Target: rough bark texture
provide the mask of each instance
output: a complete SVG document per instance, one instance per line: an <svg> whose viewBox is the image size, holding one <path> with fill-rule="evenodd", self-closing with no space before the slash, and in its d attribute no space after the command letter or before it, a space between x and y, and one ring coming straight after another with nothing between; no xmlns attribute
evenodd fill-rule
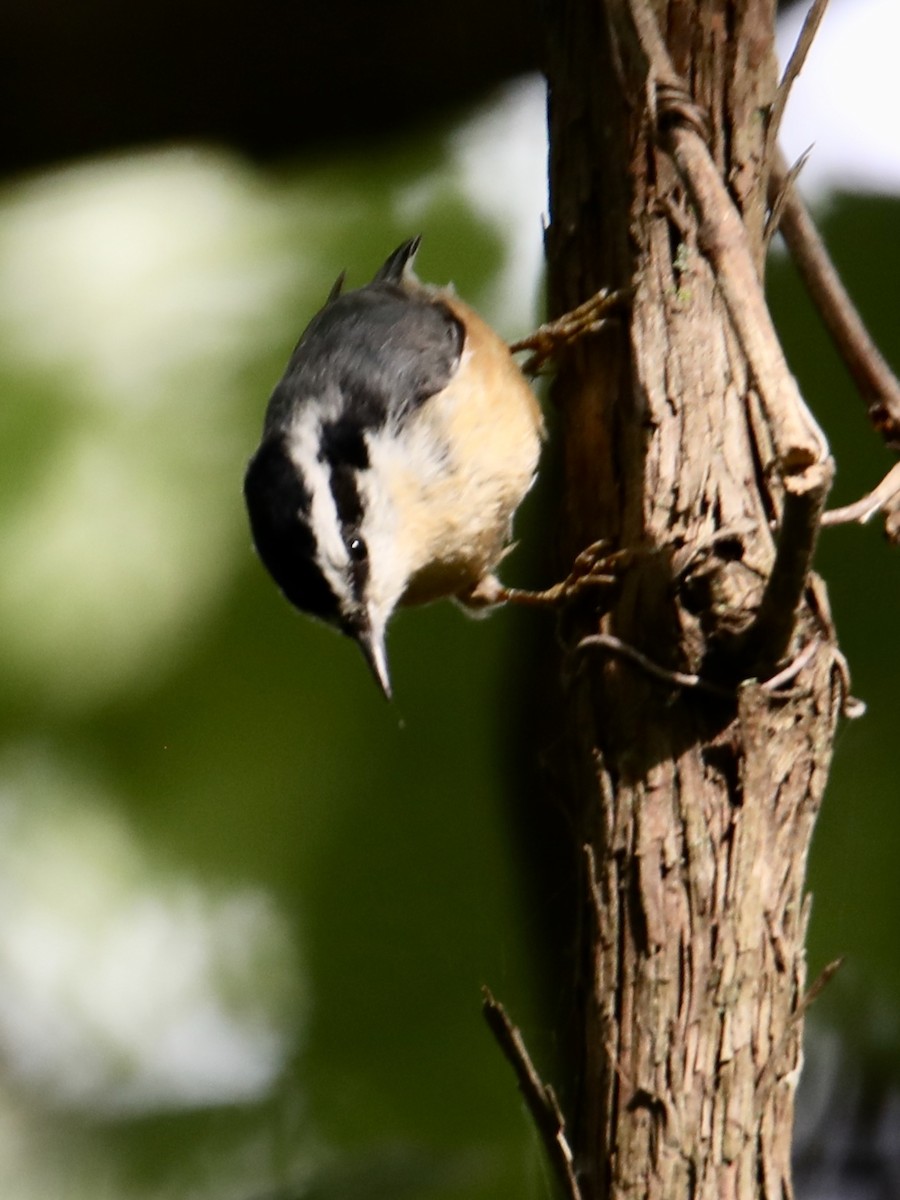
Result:
<svg viewBox="0 0 900 1200"><path fill-rule="evenodd" d="M560 702L568 736L571 817L582 885L574 1002L579 1079L565 1107L581 1196L784 1200L789 1195L793 1100L801 1054L807 849L826 778L841 689L824 590L812 577L781 617L783 637L765 626L753 662L797 663L789 683L768 688L727 671L728 654L758 614L781 545L776 531L795 485L813 458L779 448L779 421L805 423L786 386L774 401L728 303L715 257L730 251L684 181L677 136L657 119L654 73L633 32L635 4L617 0L557 0L548 19L551 153L550 298L554 313L567 311L601 287L634 287L632 310L603 333L571 349L554 384L565 454L564 545L571 556L601 536L636 552L605 615L584 603L565 625L569 683ZM776 89L773 0L656 0L652 9L673 69L708 122L708 149L747 233L756 271L761 270L766 203L765 116ZM577 648L582 637L609 632L664 667L718 681L718 690L676 688L608 647Z"/></svg>

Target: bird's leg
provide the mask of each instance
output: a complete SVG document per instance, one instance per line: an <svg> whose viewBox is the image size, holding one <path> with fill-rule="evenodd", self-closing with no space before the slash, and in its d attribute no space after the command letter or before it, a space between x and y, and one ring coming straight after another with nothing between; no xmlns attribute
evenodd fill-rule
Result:
<svg viewBox="0 0 900 1200"><path fill-rule="evenodd" d="M611 588L619 582L622 570L633 558L632 552L626 549L610 552L608 542L601 540L588 546L577 555L567 578L546 589L537 591L502 587L499 602L516 604L528 607L558 607L578 599L590 590Z"/></svg>
<svg viewBox="0 0 900 1200"><path fill-rule="evenodd" d="M536 591L506 587L493 575L486 576L468 592L459 595L457 599L466 607L477 609L504 604L515 604L527 607L557 608L576 599L589 590L613 587L618 582L621 570L634 557L630 550L608 551L609 542L601 540L582 550L574 561L568 577L547 589Z"/></svg>
<svg viewBox="0 0 900 1200"><path fill-rule="evenodd" d="M612 315L630 302L632 293L630 289L614 291L603 289L574 309L551 321L546 322L528 336L509 345L511 353L532 352L522 367L523 372L530 375L536 375L545 363L562 349L603 328Z"/></svg>

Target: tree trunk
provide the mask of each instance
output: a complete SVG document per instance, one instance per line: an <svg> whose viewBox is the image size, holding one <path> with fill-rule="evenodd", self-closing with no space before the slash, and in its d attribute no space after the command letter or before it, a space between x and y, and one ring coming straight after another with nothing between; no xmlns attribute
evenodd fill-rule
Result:
<svg viewBox="0 0 900 1200"><path fill-rule="evenodd" d="M563 544L569 557L601 537L633 554L601 616L591 596L574 605L565 626L562 715L581 905L573 1002L578 1076L569 1098L568 1131L580 1196L783 1200L792 1195L790 1161L794 1093L801 1060L807 915L803 872L826 777L843 684L823 587L806 569L830 477L830 458L774 346L765 362L753 338L774 341L759 314L768 174L767 117L777 89L771 0L558 0L549 19L551 219L547 235L551 313L567 312L601 287L630 288L631 300L621 317L566 352L553 385L564 455ZM750 285L731 270L741 253L751 267Z"/></svg>

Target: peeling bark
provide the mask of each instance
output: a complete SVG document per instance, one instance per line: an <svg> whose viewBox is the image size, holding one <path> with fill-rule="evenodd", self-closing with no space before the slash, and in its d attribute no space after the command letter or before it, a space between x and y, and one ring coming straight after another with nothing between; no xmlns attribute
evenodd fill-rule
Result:
<svg viewBox="0 0 900 1200"><path fill-rule="evenodd" d="M766 114L776 92L771 0L658 0L559 0L549 21L551 220L547 236L551 311L564 313L602 287L633 289L630 313L566 353L554 386L564 450L563 541L569 556L601 537L634 551L608 612L582 604L564 625L570 682L562 697L571 814L582 902L573 1004L579 1078L568 1100L568 1130L581 1196L783 1200L791 1195L790 1154L794 1092L800 1063L808 903L803 890L807 851L827 774L843 686L823 586L806 572L831 474L827 450L779 354L759 359L767 187ZM751 278L735 289L722 279L734 264L734 232L716 209L707 212L678 155L704 145L676 105L661 124L660 85L685 87L685 104L704 118L710 159L752 263ZM651 674L626 656L577 649L585 636L611 633L665 669L711 679L718 688L690 690ZM650 18L662 33L667 78L640 28ZM795 667L769 686L747 676L770 673L795 658Z"/></svg>

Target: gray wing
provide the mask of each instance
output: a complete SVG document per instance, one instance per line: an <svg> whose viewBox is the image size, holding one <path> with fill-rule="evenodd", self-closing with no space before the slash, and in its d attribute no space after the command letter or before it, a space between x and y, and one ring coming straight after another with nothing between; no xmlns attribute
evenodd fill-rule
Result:
<svg viewBox="0 0 900 1200"><path fill-rule="evenodd" d="M372 428L399 421L404 415L443 389L457 371L465 337L464 326L445 304L425 293L410 293L385 278L332 300L316 315L300 339L284 375L271 399L266 425L285 424L297 406L311 400L325 402L333 418L352 416L361 427ZM385 263L384 272L400 251Z"/></svg>

